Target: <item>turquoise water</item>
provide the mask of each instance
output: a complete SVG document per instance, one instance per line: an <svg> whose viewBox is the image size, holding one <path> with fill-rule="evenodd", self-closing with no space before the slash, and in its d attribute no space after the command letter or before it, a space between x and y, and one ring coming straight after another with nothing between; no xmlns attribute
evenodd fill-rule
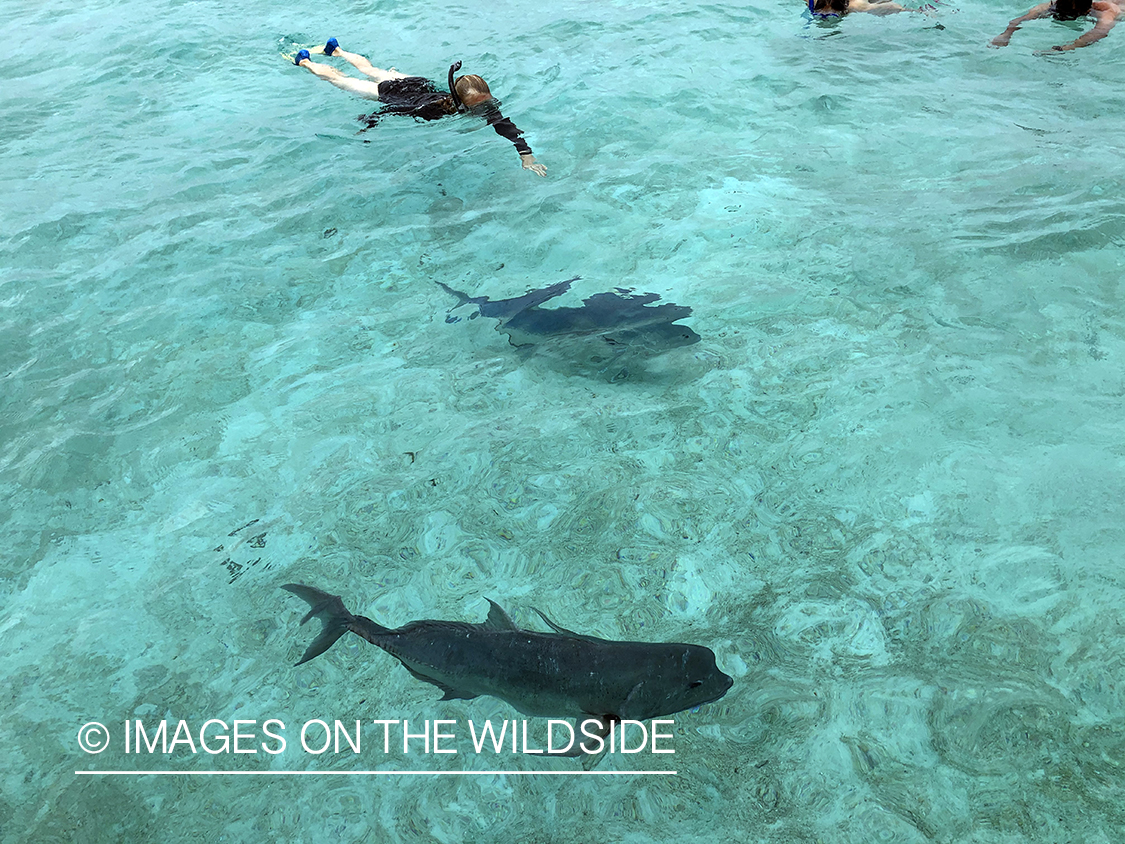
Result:
<svg viewBox="0 0 1125 844"><path fill-rule="evenodd" d="M0 25L13 54L1 68L0 519L3 613L0 826L3 841L412 841L1115 842L1125 822L1125 661L1122 656L1125 526L1125 288L1123 284L1125 33L1062 57L1032 52L1076 38L1078 24L1030 23L1000 52L985 45L1021 7L988 1L915 14L810 25L798 2L660 7L565 2L537 7L506 1L473 7L363 3L331 7L157 1L50 6L14 1ZM393 626L419 617L482 621L488 595L536 630L535 605L566 627L611 638L707 644L736 684L721 701L675 717L675 757L607 758L602 770L675 768L676 777L97 777L76 770L495 770L472 756L123 754L123 720L268 720L517 717L494 698L449 702L354 636L308 666L291 667L311 637L300 602L277 586L296 579L342 594L351 609ZM563 305L621 286L690 306L701 343L661 355L610 359L567 344L515 350L489 319L445 321L454 301L435 282L500 299L580 274ZM525 173L509 144L467 117L427 125L392 118L361 136L355 118L371 108L279 59L281 50L332 36L381 65L440 79L452 59L486 77L550 174ZM113 745L100 756L82 754L75 737L89 720L109 724ZM507 757L504 770L578 770L575 762Z"/></svg>

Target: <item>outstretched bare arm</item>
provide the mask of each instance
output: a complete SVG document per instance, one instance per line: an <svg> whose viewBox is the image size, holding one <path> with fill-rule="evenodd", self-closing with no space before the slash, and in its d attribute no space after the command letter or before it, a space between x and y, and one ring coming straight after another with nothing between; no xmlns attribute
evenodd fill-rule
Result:
<svg viewBox="0 0 1125 844"><path fill-rule="evenodd" d="M1118 7L1114 4L1106 4L1107 8L1095 9L1091 11L1096 17L1095 27L1080 36L1074 41L1068 44L1052 47L1050 52L1068 51L1089 45L1105 37L1114 26L1118 16Z"/></svg>
<svg viewBox="0 0 1125 844"><path fill-rule="evenodd" d="M863 12L878 15L884 15L907 11L913 11L893 2L876 0L874 3L869 0L851 0L848 5L848 12Z"/></svg>
<svg viewBox="0 0 1125 844"><path fill-rule="evenodd" d="M1049 16L1052 4L1045 2L1033 7L1025 14L1012 20L1004 32L992 39L991 46L1000 47L1007 46L1011 37L1020 25L1028 21Z"/></svg>

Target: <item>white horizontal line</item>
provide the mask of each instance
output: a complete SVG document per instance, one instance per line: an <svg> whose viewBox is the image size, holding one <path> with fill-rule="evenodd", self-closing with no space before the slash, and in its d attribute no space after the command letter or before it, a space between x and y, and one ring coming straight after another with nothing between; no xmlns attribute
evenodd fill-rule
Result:
<svg viewBox="0 0 1125 844"><path fill-rule="evenodd" d="M677 771L420 771L398 770L344 771L179 771L172 770L142 771L112 771L88 770L86 771L74 771L76 775L129 776L335 776L391 776L395 775L410 776L428 775L435 776L472 776L495 775L520 776L570 776L677 775Z"/></svg>

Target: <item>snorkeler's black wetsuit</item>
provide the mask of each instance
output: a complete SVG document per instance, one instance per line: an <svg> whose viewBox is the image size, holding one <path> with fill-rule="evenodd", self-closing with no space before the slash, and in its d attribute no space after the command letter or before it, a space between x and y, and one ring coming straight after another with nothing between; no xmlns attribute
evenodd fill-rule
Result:
<svg viewBox="0 0 1125 844"><path fill-rule="evenodd" d="M379 99L382 109L369 115L363 115L358 119L366 124L365 128L371 128L387 113L408 115L421 120L436 120L458 112L457 106L449 92L439 90L432 81L421 77L406 77L381 81L378 87ZM522 137L522 132L492 104L469 110L483 118L501 136L512 142L520 155L531 154L531 148Z"/></svg>

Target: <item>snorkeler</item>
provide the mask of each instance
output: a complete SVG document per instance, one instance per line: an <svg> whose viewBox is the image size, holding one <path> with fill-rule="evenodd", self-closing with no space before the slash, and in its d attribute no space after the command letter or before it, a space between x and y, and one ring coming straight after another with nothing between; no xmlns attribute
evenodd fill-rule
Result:
<svg viewBox="0 0 1125 844"><path fill-rule="evenodd" d="M546 167L537 161L519 129L501 113L485 81L478 75L465 75L454 79L454 72L462 67L459 61L449 68L448 91L442 92L430 81L422 77L406 75L394 69L386 70L375 67L363 56L340 49L337 38L331 38L322 49L299 51L293 64L304 67L316 76L348 92L364 98L379 101L383 106L381 111L360 118L369 127L374 126L383 114L391 113L408 115L423 120L433 120L464 111L483 117L496 132L513 143L520 157L523 168L542 176L546 176ZM347 76L332 66L310 60L310 51L343 58L369 79L363 80Z"/></svg>
<svg viewBox="0 0 1125 844"><path fill-rule="evenodd" d="M1005 31L991 41L991 46L1002 47L1008 44L1013 33L1026 21L1043 18L1053 18L1060 21L1075 20L1090 16L1095 18L1095 26L1069 44L1051 47L1050 51L1068 51L1089 45L1105 37L1125 11L1125 0L1059 0L1036 5L1023 15L1012 20Z"/></svg>
<svg viewBox="0 0 1125 844"><path fill-rule="evenodd" d="M914 10L908 9L893 2L869 2L869 0L808 0L808 9L813 16L822 19L833 17L841 17L853 12L865 12L878 15L884 15L907 11L923 11L923 9Z"/></svg>

